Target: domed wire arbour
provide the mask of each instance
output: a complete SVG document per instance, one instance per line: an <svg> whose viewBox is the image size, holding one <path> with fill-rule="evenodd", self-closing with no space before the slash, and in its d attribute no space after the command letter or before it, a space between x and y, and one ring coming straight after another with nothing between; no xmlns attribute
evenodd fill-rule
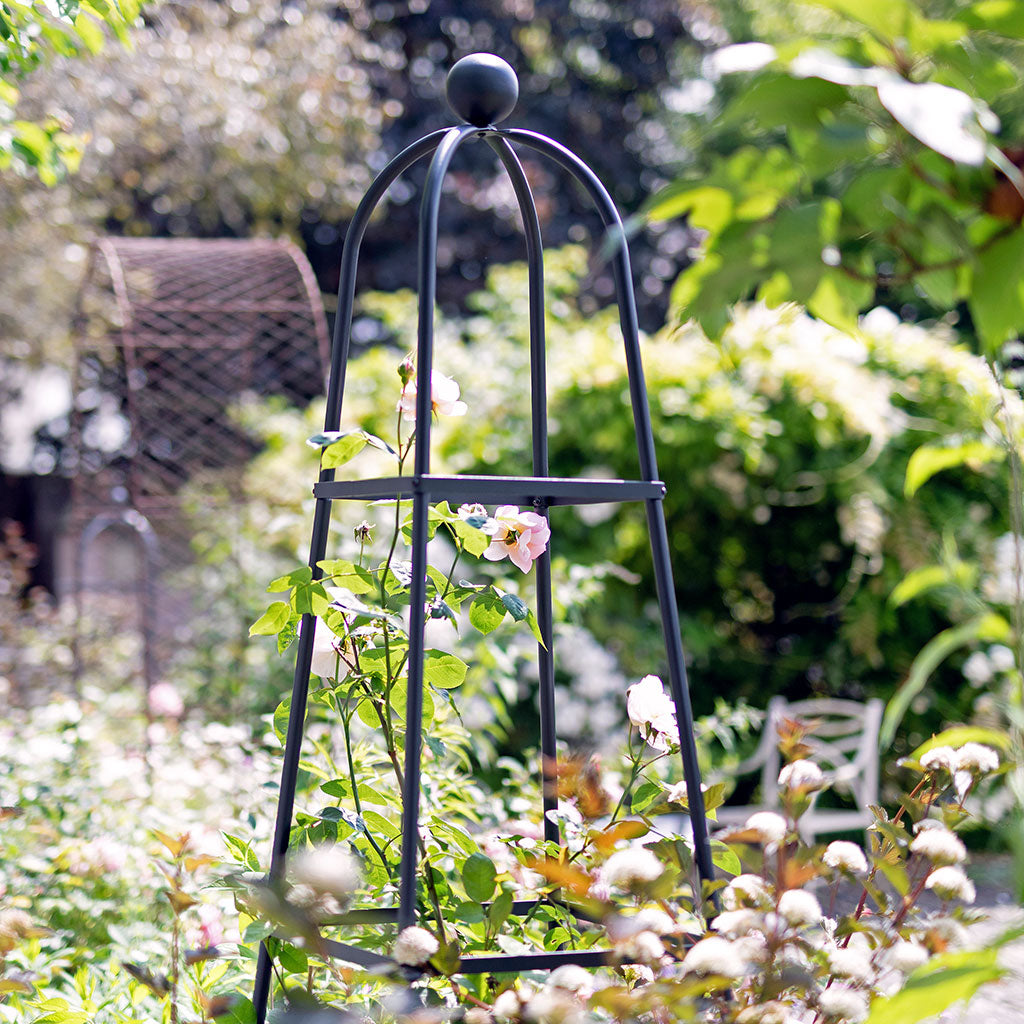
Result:
<svg viewBox="0 0 1024 1024"><path fill-rule="evenodd" d="M413 610L425 608L429 502L436 500L526 505L546 518L550 506L637 501L645 503L667 659L671 696L675 704L699 877L706 882L714 877L663 508L666 486L659 480L640 350L638 321L625 230L613 200L591 168L567 148L537 132L494 126L510 114L519 96L514 69L493 54L473 54L459 60L448 74L447 93L450 106L465 123L429 134L400 153L377 176L356 211L345 237L324 432L339 431L360 245L372 213L396 179L417 161L432 155L423 191L418 244L418 324L416 370L417 442L412 476L337 481L333 469L323 469L314 488L315 504L309 562L316 580L322 575L316 565L325 558L332 503L336 500L412 499L411 572L407 710L398 908L357 909L335 920L350 924L395 923L401 929L415 924L424 654L424 617ZM432 474L430 469L431 385L439 208L445 176L457 150L469 140L484 140L497 154L515 191L524 225L528 267L533 477ZM637 443L640 480L561 479L549 475L542 236L536 205L515 149L516 144L548 157L582 184L597 209L612 243L612 262ZM306 613L300 629L269 878L283 877L293 811L313 649L315 619ZM538 644L540 736L545 778L553 779L557 767L550 550L536 560L537 619L544 643ZM506 972L553 968L569 963L592 967L608 962L608 950L563 950L462 957L457 973ZM371 968L390 962L385 954L324 938L322 948L334 957ZM254 993L257 1020L264 1021L272 969L266 945L260 949ZM552 786L544 786L544 839L559 842L559 828L547 813L558 805ZM515 901L513 914L528 914L537 901Z"/></svg>
<svg viewBox="0 0 1024 1024"><path fill-rule="evenodd" d="M238 501L217 500L211 482L233 494L238 489L242 468L261 445L229 415L243 395L278 396L299 406L322 394L328 358L328 331L320 293L307 258L293 242L275 239L169 239L104 237L93 243L78 300L74 326L76 365L69 444L62 461L71 481L71 502L64 533L70 548L70 588L81 610L84 594L127 595L126 612L137 621L143 649L143 672L147 688L156 680L161 665L159 620L173 626L187 611L179 606L173 615L159 616L157 606L171 597L159 577L162 568L188 564L193 526L182 513L183 494L207 510L237 511ZM138 550L132 585L114 584L106 565L96 568L93 548L108 531L126 532Z"/></svg>

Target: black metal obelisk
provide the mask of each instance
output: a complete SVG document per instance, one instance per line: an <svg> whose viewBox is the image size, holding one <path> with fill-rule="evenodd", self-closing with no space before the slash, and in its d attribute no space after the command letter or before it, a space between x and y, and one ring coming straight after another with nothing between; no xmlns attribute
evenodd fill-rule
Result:
<svg viewBox="0 0 1024 1024"><path fill-rule="evenodd" d="M422 199L418 245L417 432L414 472L408 477L335 482L333 470L323 470L313 492L316 499L309 560L315 578L319 578L318 563L325 558L332 501L401 498L412 500L412 530L408 681L399 907L352 912L351 921L389 921L403 928L415 923L424 642L424 616L429 505L437 501L518 504L545 516L550 506L633 501L645 503L667 659L670 691L676 707L698 872L704 881L714 878L663 506L665 486L659 479L640 350L639 331L628 249L622 221L609 194L590 167L568 149L537 132L494 127L511 113L518 99L518 82L512 67L492 54L472 54L455 63L447 79L448 102L464 123L426 136L395 157L375 179L354 214L344 244L324 431L339 430L360 245L371 215L392 183L417 160L432 155ZM454 153L464 144L482 139L497 153L515 192L524 224L529 284L533 465L528 477L448 476L430 473L431 381L439 208L443 183ZM612 244L612 262L627 368L639 463L639 480L602 480L549 477L545 360L543 262L540 224L531 191L515 147L530 149L552 160L576 179L593 201ZM293 809L311 665L315 621L306 614L299 637L270 870L272 879L283 875ZM556 761L551 566L548 552L536 560L539 628L545 643L538 645L541 752L548 770ZM554 968L567 962L595 967L607 961L604 950L562 951L470 956L461 961L460 974ZM272 966L265 947L260 948L254 995L257 1020L264 1024ZM343 943L325 940L324 947L340 959L368 966L389 961L386 955ZM545 838L559 840L557 824L544 815ZM544 812L556 806L555 796L545 787ZM515 903L513 913L527 913L534 900Z"/></svg>

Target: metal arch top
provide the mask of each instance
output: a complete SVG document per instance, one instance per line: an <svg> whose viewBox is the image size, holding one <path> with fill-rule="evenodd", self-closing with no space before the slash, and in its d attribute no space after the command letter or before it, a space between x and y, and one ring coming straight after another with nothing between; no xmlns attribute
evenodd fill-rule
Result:
<svg viewBox="0 0 1024 1024"><path fill-rule="evenodd" d="M544 135L531 131L468 123L430 133L395 156L376 177L355 212L346 235L340 266L338 301L325 418L325 431L340 430L343 391L349 354L359 250L370 218L392 184L417 161L431 156L422 198L418 247L418 313L416 387L417 444L412 478L336 483L333 469L322 470L314 492L316 499L309 563L316 579L322 575L316 564L325 558L332 500L371 494L406 494L413 498L411 557L414 566L426 563L428 510L430 501L457 495L472 479L430 474L431 383L439 210L445 177L455 153L469 138L483 139L496 152L515 191L524 227L529 281L533 477L475 479L480 493L504 494L503 487L518 487L542 516L552 504L581 504L593 499L592 482L552 479L549 474L545 359L542 237L535 201L514 147L524 147L548 157L574 177L588 193L615 244L612 263L628 376L641 480L601 482L608 500L643 500L646 510L667 657L670 687L680 727L681 752L693 828L696 867L703 882L714 878L667 536L641 355L635 298L625 230L613 200L593 170L570 150ZM410 614L407 711L399 904L394 919L400 929L416 922L416 877L420 786L421 700L424 645L422 617ZM294 803L315 623L308 615L300 630L270 876L282 875ZM554 661L550 551L537 560L538 623L544 643L538 645L541 749L548 773L555 760ZM271 976L266 947L261 948L254 998L258 1020L263 1021ZM409 608L423 608L426 602L426 574L413 572ZM459 973L503 969L491 957L465 957ZM545 966L544 953L517 957L516 969ZM544 814L545 838L558 840L558 827ZM557 804L552 792L545 786L544 812ZM335 943L342 958L354 948Z"/></svg>

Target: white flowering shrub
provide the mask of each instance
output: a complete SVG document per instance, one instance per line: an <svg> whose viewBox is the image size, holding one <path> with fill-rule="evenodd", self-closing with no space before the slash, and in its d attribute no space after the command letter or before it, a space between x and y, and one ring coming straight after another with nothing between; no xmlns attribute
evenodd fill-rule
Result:
<svg viewBox="0 0 1024 1024"><path fill-rule="evenodd" d="M693 662L697 714L709 714L716 695L764 707L771 694L888 697L909 678L888 738L905 755L951 721L1003 728L1002 709L1017 672L1006 630L1016 591L1009 490L999 425L1021 425L1021 402L1000 388L983 360L958 344L950 331L900 323L883 309L864 317L856 334L838 331L794 308L739 307L718 343L692 325L668 328L645 341L644 357L660 470L669 485L666 500L684 642ZM559 646L560 702L579 739L600 745L622 715L625 680L644 676L661 656L656 633L650 629L650 554L642 509L590 507L558 511L555 572L568 609ZM465 416L439 418L433 433L438 467L455 472L530 472L526 274L522 267L498 267L472 301L471 315L438 322L437 356L470 398ZM583 253L570 249L546 254L552 472L564 475L635 476L635 446L619 337L612 309L581 316L575 298ZM275 410L264 418L268 449L250 468L253 503L274 499L259 521L266 544L302 550L310 514L299 514L295 495L306 494L315 467L296 458L297 442L317 430L319 407L303 415ZM395 350L378 346L355 360L345 388L346 419L391 437L393 412L379 401L394 379ZM487 677L500 679L502 709L473 705L474 720L510 721L531 702L529 639L522 634L494 635L503 653L493 655ZM415 298L397 294L368 296L364 304L398 339L414 336ZM911 675L917 656L938 633L966 622L974 623L930 672ZM363 454L358 473L384 472L387 454ZM743 741L715 763L743 755ZM979 617L981 599L998 617Z"/></svg>

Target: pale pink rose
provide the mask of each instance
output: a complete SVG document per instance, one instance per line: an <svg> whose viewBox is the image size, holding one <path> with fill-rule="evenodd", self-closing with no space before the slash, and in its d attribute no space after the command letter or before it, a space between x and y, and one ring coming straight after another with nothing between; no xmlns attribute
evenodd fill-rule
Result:
<svg viewBox="0 0 1024 1024"><path fill-rule="evenodd" d="M460 387L455 380L444 375L435 369L431 373L431 404L433 413L454 416L461 416L466 414L468 406L460 400ZM411 377L403 386L397 407L405 421L416 422L416 407L417 387L415 378Z"/></svg>
<svg viewBox="0 0 1024 1024"><path fill-rule="evenodd" d="M627 689L627 712L630 722L638 728L642 736L653 749L667 751L671 745L679 743L679 733L675 715L675 705L670 695L665 692L661 678L649 674Z"/></svg>
<svg viewBox="0 0 1024 1024"><path fill-rule="evenodd" d="M530 511L520 512L516 505L498 506L494 516L495 528L490 545L483 553L488 560L497 561L507 556L524 573L529 571L534 560L546 550L550 536L550 529L545 518Z"/></svg>
<svg viewBox="0 0 1024 1024"><path fill-rule="evenodd" d="M344 675L348 668L343 661L339 661L338 653L342 650L343 640L331 631L329 627L319 619L316 618L311 666L311 672L323 679L333 679L339 674Z"/></svg>
<svg viewBox="0 0 1024 1024"><path fill-rule="evenodd" d="M181 696L173 684L167 681L161 681L154 684L148 693L148 703L150 711L153 715L160 717L180 718L184 711L184 704Z"/></svg>

